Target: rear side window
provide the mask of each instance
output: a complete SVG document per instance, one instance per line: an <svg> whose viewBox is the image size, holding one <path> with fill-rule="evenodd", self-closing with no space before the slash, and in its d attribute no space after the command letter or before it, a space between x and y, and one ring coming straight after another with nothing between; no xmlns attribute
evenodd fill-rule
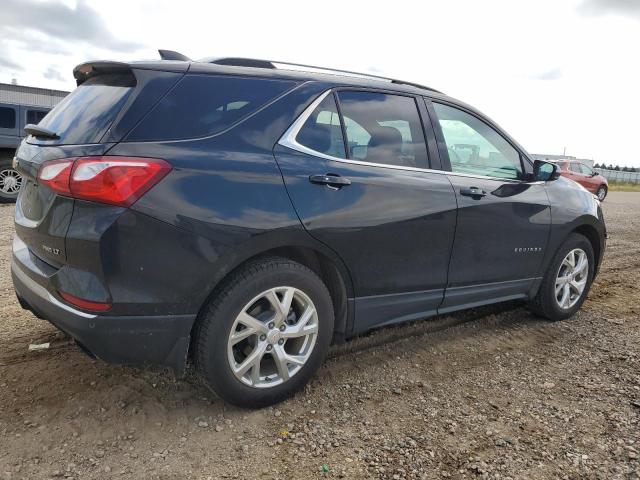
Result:
<svg viewBox="0 0 640 480"><path fill-rule="evenodd" d="M26 115L26 123L28 124L32 124L36 125L37 124L47 115L47 111L35 110L27 110Z"/></svg>
<svg viewBox="0 0 640 480"><path fill-rule="evenodd" d="M41 122L39 125L54 132L61 138L53 143L64 144L79 144L98 143L109 128L133 91L136 83L133 73L114 73L101 75L88 79L69 95L62 100ZM52 142L48 139L47 144Z"/></svg>
<svg viewBox="0 0 640 480"><path fill-rule="evenodd" d="M165 96L143 121L125 140L132 141L169 140L200 137L215 134L229 127L294 86L294 82L283 80L275 80L260 78L202 75L190 75L183 78L177 86Z"/></svg>
<svg viewBox="0 0 640 480"><path fill-rule="evenodd" d="M373 92L344 91L337 93L346 131L349 158L373 163L424 168L428 167L425 139L415 99L411 97Z"/></svg>
<svg viewBox="0 0 640 480"><path fill-rule="evenodd" d="M302 145L311 149L317 152L339 158L345 158L345 151L342 130L334 96L330 93L318 106L302 127L296 137L296 141Z"/></svg>
<svg viewBox="0 0 640 480"><path fill-rule="evenodd" d="M14 109L9 107L0 107L0 128L10 129L14 129L16 126L16 114Z"/></svg>

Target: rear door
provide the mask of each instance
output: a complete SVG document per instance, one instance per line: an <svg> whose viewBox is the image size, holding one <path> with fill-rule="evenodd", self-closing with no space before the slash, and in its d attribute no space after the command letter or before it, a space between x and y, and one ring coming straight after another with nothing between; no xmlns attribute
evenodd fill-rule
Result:
<svg viewBox="0 0 640 480"><path fill-rule="evenodd" d="M447 176L426 171L430 165L427 145L431 145L432 159L437 156L433 132L426 142L421 120L426 111L414 97L379 91L340 90L323 94L296 121L276 146L275 154L297 213L310 234L337 252L345 262L352 276L355 294L355 331L361 331L383 324L423 317L435 313L443 295L456 220L456 198Z"/></svg>
<svg viewBox="0 0 640 480"><path fill-rule="evenodd" d="M449 270L447 291L440 312L483 304L491 301L521 298L527 294L540 274L540 268L547 242L550 225L550 209L544 183L530 181L530 166L525 165L520 151L500 132L477 114L457 105L426 101L431 113L437 119L434 123L442 160L455 191L458 203L458 220Z"/></svg>

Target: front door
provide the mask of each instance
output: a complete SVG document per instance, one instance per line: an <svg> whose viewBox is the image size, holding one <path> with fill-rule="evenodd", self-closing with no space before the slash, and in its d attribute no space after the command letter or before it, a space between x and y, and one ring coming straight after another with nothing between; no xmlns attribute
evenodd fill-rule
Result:
<svg viewBox="0 0 640 480"><path fill-rule="evenodd" d="M332 248L343 260L351 273L355 294L355 331L362 331L384 324L428 316L435 313L443 297L456 220L456 197L451 185L445 175L427 172L428 157L417 98L380 92L345 90L335 94L330 92L317 99L288 131L275 149L275 154L294 206L304 226L313 237Z"/></svg>
<svg viewBox="0 0 640 480"><path fill-rule="evenodd" d="M454 105L432 102L433 110L438 120L434 122L444 163L450 164L448 175L456 193L458 204L457 226L449 270L448 284L440 313L463 307L471 307L499 300L506 300L525 297L541 274L540 270L550 229L550 209L544 183L528 181L521 153L499 132L478 116Z"/></svg>

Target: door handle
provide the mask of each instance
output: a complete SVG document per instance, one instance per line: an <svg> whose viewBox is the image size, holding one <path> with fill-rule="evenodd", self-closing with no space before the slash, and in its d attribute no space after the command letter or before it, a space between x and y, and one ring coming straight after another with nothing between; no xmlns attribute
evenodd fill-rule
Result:
<svg viewBox="0 0 640 480"><path fill-rule="evenodd" d="M468 188L464 188L460 189L460 193L462 196L466 196L471 197L475 199L479 199L487 195L487 192L483 190L476 187L470 187Z"/></svg>
<svg viewBox="0 0 640 480"><path fill-rule="evenodd" d="M316 174L309 176L309 182L316 184L323 184L333 188L338 189L346 186L351 185L351 181L347 178L334 174Z"/></svg>

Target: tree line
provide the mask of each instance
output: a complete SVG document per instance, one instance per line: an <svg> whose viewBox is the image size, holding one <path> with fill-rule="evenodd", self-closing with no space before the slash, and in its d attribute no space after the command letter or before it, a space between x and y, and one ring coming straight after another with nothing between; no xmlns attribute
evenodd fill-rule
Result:
<svg viewBox="0 0 640 480"><path fill-rule="evenodd" d="M595 168L606 169L611 170L629 172L640 172L640 168L628 167L627 166L621 167L618 165L613 166L612 164L607 165L603 163L602 164L596 163L595 162L594 167Z"/></svg>

